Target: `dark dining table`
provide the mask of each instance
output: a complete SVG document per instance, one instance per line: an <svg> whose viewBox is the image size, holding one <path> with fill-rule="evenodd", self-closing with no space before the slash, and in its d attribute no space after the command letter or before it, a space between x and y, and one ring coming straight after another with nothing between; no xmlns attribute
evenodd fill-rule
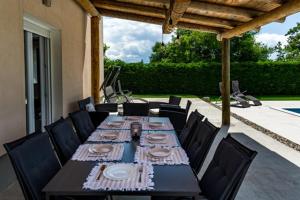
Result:
<svg viewBox="0 0 300 200"><path fill-rule="evenodd" d="M100 161L79 161L69 160L43 189L46 199L49 199L54 196L93 196L116 195L150 196L172 196L176 197L185 196L193 197L194 199L198 199L200 191L198 184L197 178L193 172L192 168L188 165L154 165L154 175L153 179L154 185L154 189L149 190L131 191L92 190L88 189L83 189L83 184L93 168ZM114 163L133 163L136 149L139 144L139 141L133 140L129 142L124 143L124 151L122 159ZM164 133L172 134L176 135L175 130L168 130ZM159 118L158 120L168 123L169 119L167 118ZM105 122L116 119L114 117L109 116ZM150 116L148 121L153 119ZM96 143L94 142L85 142L88 143Z"/></svg>

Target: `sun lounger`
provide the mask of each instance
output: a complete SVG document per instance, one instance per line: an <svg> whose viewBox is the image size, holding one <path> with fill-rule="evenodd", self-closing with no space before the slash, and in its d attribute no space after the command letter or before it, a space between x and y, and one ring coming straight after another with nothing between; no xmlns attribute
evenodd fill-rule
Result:
<svg viewBox="0 0 300 200"><path fill-rule="evenodd" d="M259 106L263 104L256 98L250 95L245 95L246 91L242 92L240 91L239 86L239 81L235 80L233 80L232 83L232 89L233 93L232 95L249 101L252 101L255 106Z"/></svg>

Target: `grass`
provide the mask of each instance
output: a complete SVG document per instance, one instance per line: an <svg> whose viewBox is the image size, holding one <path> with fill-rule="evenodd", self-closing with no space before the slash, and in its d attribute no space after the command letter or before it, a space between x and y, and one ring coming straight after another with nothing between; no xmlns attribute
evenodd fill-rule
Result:
<svg viewBox="0 0 300 200"><path fill-rule="evenodd" d="M195 95L185 94L137 94L133 95L134 97L141 98L169 98L170 95L179 96L183 98L197 98L199 97Z"/></svg>
<svg viewBox="0 0 300 200"><path fill-rule="evenodd" d="M282 95L273 95L271 96L255 96L259 99L263 101L300 101L300 96ZM170 95L181 96L179 97L186 98L202 98L203 96L192 95L188 94L137 94L133 96L139 98L169 98ZM211 96L207 95L210 97L211 101L217 101L219 98L219 96Z"/></svg>

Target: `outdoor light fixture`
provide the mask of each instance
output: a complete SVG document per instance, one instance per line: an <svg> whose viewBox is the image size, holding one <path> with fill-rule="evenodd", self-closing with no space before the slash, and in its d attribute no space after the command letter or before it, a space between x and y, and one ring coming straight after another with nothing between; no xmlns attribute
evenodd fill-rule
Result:
<svg viewBox="0 0 300 200"><path fill-rule="evenodd" d="M48 7L51 7L51 0L42 0L43 4Z"/></svg>

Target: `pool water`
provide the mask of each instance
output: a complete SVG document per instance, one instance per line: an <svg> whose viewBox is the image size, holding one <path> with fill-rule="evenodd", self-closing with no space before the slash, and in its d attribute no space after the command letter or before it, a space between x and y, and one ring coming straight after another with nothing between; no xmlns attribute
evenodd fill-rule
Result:
<svg viewBox="0 0 300 200"><path fill-rule="evenodd" d="M299 114L300 114L300 108L282 108L285 110Z"/></svg>

